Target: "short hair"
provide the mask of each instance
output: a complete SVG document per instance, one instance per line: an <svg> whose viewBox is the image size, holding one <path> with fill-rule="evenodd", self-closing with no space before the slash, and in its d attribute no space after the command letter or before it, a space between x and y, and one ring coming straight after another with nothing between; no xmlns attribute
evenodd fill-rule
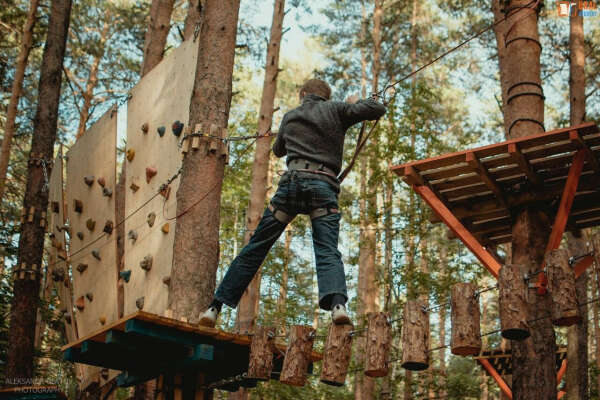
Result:
<svg viewBox="0 0 600 400"><path fill-rule="evenodd" d="M318 79L311 79L306 81L299 92L304 92L306 96L306 94L314 94L322 97L329 101L331 95L331 89L329 85L325 81Z"/></svg>

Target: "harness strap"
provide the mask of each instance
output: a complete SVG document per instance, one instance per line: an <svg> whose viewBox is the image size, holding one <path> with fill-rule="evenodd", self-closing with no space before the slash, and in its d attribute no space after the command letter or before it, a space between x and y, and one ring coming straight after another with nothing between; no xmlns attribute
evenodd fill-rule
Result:
<svg viewBox="0 0 600 400"><path fill-rule="evenodd" d="M284 224L288 224L292 221L294 217L283 211L274 207L272 204L267 205L269 209L273 214L275 219Z"/></svg>
<svg viewBox="0 0 600 400"><path fill-rule="evenodd" d="M311 220L324 216L332 214L338 214L340 210L333 208L317 208L313 210L309 213L309 215Z"/></svg>

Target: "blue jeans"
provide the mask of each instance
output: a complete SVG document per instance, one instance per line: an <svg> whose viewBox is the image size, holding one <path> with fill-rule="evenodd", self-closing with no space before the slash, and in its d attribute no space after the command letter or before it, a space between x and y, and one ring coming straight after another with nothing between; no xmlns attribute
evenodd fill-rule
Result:
<svg viewBox="0 0 600 400"><path fill-rule="evenodd" d="M282 178L276 193L271 201L271 205L293 217L299 214L308 214L316 208L327 208L335 212L312 219L312 230L319 294L319 307L325 310L330 310L333 295L340 294L347 300L347 289L343 263L338 248L340 214L338 210L338 191L327 182L317 179L298 178L295 172L287 172ZM267 208L249 242L232 262L215 294L215 299L233 308L237 306L245 290L255 275L273 245L288 225L276 219L271 210Z"/></svg>

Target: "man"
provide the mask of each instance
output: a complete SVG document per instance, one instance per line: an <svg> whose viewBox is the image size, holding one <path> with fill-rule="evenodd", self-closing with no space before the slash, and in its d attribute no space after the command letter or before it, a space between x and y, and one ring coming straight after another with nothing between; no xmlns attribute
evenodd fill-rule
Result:
<svg viewBox="0 0 600 400"><path fill-rule="evenodd" d="M281 177L278 188L249 242L231 264L216 292L212 303L200 318L200 325L213 327L223 304L235 308L270 249L292 219L298 214L308 214L311 218L318 284L320 309L331 310L333 323L345 324L350 322L345 306L348 297L343 263L338 248L340 214L338 208L338 195L341 187L337 177L341 170L345 132L353 125L361 121L379 119L385 112L387 108L373 99L359 100L357 96L352 96L344 102L330 101L331 89L325 81L312 79L304 84L299 93L302 104L284 115L272 152L278 157L287 156L288 171Z"/></svg>

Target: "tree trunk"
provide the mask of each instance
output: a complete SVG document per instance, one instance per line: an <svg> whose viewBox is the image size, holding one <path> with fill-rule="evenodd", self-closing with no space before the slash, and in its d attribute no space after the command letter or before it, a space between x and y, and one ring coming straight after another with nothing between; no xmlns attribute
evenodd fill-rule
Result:
<svg viewBox="0 0 600 400"><path fill-rule="evenodd" d="M441 350L439 353L439 373L437 379L439 389L437 396L444 399L447 395L446 386L447 376L445 351ZM447 312L446 307L441 307L439 311L439 346L446 346L446 326ZM447 275L446 270L448 261L447 250L446 246L442 245L440 249L440 280L444 281Z"/></svg>
<svg viewBox="0 0 600 400"><path fill-rule="evenodd" d="M578 309L583 317L582 323L568 328L567 366L566 379L567 394L565 399L572 400L578 399L585 400L589 398L588 365L588 336L587 295L588 273L585 272L576 279L577 302L584 305ZM570 122L572 126L583 123L585 119L586 109L585 82L585 72L584 21L583 16L575 15L570 18L570 35L569 39L570 63L569 93L570 97ZM567 233L567 242L571 256L578 256L587 252L585 236L580 230Z"/></svg>
<svg viewBox="0 0 600 400"><path fill-rule="evenodd" d="M141 77L143 77L159 63L163 58L165 46L170 28L171 15L173 10L174 0L152 0L147 31L145 36Z"/></svg>
<svg viewBox="0 0 600 400"><path fill-rule="evenodd" d="M41 224L42 214L48 207L48 189L46 185L45 177L50 175L54 144L56 137L60 91L62 79L62 68L71 11L71 0L54 0L51 4L50 15L46 43L43 54L38 91L38 102L34 122L34 134L32 138L31 151L28 165L27 182L23 206L24 210L34 210L33 222L28 222L26 218L21 226L18 254L18 268L37 269L38 273L25 274L25 279L19 279L15 276L11 309L6 374L7 378L32 378L34 363L34 343L36 312L39 302L40 274L43 252L45 229Z"/></svg>
<svg viewBox="0 0 600 400"><path fill-rule="evenodd" d="M276 94L280 47L284 14L285 0L275 0L273 14L270 39L268 47L265 68L265 72L258 125L258 134L263 134L271 129L274 106L274 99ZM246 232L244 240L244 244L248 243L262 216L265 206L268 181L268 174L271 144L271 137L257 138L252 172L252 182L248 208L246 216ZM254 326L259 306L261 272L259 270L242 297L238 306L237 319L237 330L251 332Z"/></svg>
<svg viewBox="0 0 600 400"><path fill-rule="evenodd" d="M600 303L596 301L593 305L593 320L595 352L595 365L597 370L600 370ZM595 253L595 261L594 272L595 276L592 280L594 284L593 285L592 293L596 293L594 298L600 298L600 275L599 271L600 267L600 235L596 235L592 240L593 246ZM596 378L596 389L598 394L600 395L600 374Z"/></svg>
<svg viewBox="0 0 600 400"><path fill-rule="evenodd" d="M577 298L575 286L575 275L573 270L569 264L569 256L566 249L556 249L547 253L545 259L545 265L547 272L548 286L548 290L552 299L550 313L553 324L557 326L569 326L581 322L581 317L577 303Z"/></svg>
<svg viewBox="0 0 600 400"><path fill-rule="evenodd" d="M492 4L495 20L499 21L507 15L507 20L494 26L498 51L504 114L505 132L508 139L544 132L544 102L541 91L540 62L541 47L539 43L538 22L539 2L532 3L528 0L511 0L504 2L492 0ZM531 324L531 337L523 341L514 343L512 347L513 367L513 395L515 400L524 399L532 400L556 398L555 341L554 331L550 319L544 318L550 305L550 296L538 296L534 290L528 290L528 320L537 320ZM512 263L523 266L523 273L532 273L541 267L550 230L550 222L547 216L537 205L518 210L515 214L512 230ZM530 93L516 97L508 97L523 93Z"/></svg>
<svg viewBox="0 0 600 400"><path fill-rule="evenodd" d="M39 0L31 0L30 3L26 21L23 31L20 49L14 74L11 95L6 115L6 120L3 138L0 153L0 201L2 200L4 192L8 166L9 164L12 141L16 128L15 123L18 109L18 105L21 94L24 78L26 68L30 51L32 47L33 32L36 21L36 16Z"/></svg>
<svg viewBox="0 0 600 400"><path fill-rule="evenodd" d="M290 327L290 331L286 353L280 377L280 382L295 386L305 386L309 363L314 341L315 330L310 326L295 325Z"/></svg>
<svg viewBox="0 0 600 400"><path fill-rule="evenodd" d="M349 364L351 359L352 337L352 332L354 328L352 324L336 325L338 324L331 324L329 330L323 353L322 370L320 380L326 384L336 386L343 386L345 382Z"/></svg>
<svg viewBox="0 0 600 400"><path fill-rule="evenodd" d="M189 0L187 13L184 24L184 39L189 40L193 35L197 28L199 31L202 20L202 14L203 8L201 0Z"/></svg>
<svg viewBox="0 0 600 400"><path fill-rule="evenodd" d="M185 317L192 323L198 322L199 314L212 301L219 256L219 215L222 183L224 173L225 157L208 151L209 142L203 142L199 149L188 152L183 161L180 185L177 194L177 222L175 231L173 265L169 296L169 309L173 310L175 318ZM232 78L239 6L239 0L206 0L204 14L205 21L198 41L199 51L193 95L190 107L189 125L202 124L214 124L223 129L227 126L231 97Z"/></svg>
<svg viewBox="0 0 600 400"><path fill-rule="evenodd" d="M453 286L451 290L451 315L452 327L451 350L452 354L464 356L473 355L480 353L482 346L480 327L480 317L479 298L476 294L476 285L470 282L468 283L458 283Z"/></svg>
<svg viewBox="0 0 600 400"><path fill-rule="evenodd" d="M402 339L402 367L411 371L421 371L427 369L429 366L430 329L429 316L424 304L418 300L410 300L405 303L403 314Z"/></svg>
<svg viewBox="0 0 600 400"><path fill-rule="evenodd" d="M272 349L274 344L274 339L275 329L270 327L256 327L254 334L252 338L248 371L248 377L254 379L263 381L267 381L270 379L273 363L273 353Z"/></svg>

